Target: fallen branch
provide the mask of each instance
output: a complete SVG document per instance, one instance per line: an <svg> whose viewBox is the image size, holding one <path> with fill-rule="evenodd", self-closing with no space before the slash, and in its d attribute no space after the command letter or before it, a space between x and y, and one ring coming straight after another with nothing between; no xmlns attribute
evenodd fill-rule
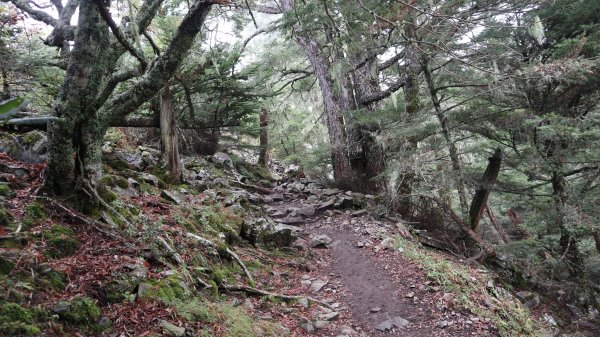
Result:
<svg viewBox="0 0 600 337"><path fill-rule="evenodd" d="M236 253L235 253L228 248L220 249L218 245L207 239L191 233L186 233L186 237L194 239L204 246L212 248L216 250L220 253L225 253L239 265L242 269L248 280L248 283L253 286L256 284L252 276L247 268L243 262Z"/></svg>
<svg viewBox="0 0 600 337"><path fill-rule="evenodd" d="M330 309L335 310L331 305L323 301L318 300L314 298L306 296L300 296L280 294L267 291L251 287L243 286L232 286L223 284L218 287L227 291L237 292L241 291L251 295L262 296L269 296L281 299L285 301L297 301L302 299L306 299L310 302L317 304Z"/></svg>

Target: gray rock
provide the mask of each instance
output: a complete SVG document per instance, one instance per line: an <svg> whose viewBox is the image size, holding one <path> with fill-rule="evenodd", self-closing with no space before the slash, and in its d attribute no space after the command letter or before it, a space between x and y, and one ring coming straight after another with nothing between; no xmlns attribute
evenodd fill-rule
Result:
<svg viewBox="0 0 600 337"><path fill-rule="evenodd" d="M362 210L355 211L350 214L354 217L358 217L364 215L365 215L369 212L365 209L360 209Z"/></svg>
<svg viewBox="0 0 600 337"><path fill-rule="evenodd" d="M337 194L340 193L340 190L336 188L332 189L327 189L323 190L323 195L328 196L332 196Z"/></svg>
<svg viewBox="0 0 600 337"><path fill-rule="evenodd" d="M330 325L330 322L325 320L318 320L314 322L314 328L318 330L319 329L323 329Z"/></svg>
<svg viewBox="0 0 600 337"><path fill-rule="evenodd" d="M317 208L319 210L326 210L335 207L336 202L335 199L332 198L320 204Z"/></svg>
<svg viewBox="0 0 600 337"><path fill-rule="evenodd" d="M164 199L177 205L181 204L181 200L172 192L166 190L162 190L160 196Z"/></svg>
<svg viewBox="0 0 600 337"><path fill-rule="evenodd" d="M345 336L351 336L357 333L356 332L352 327L351 327L346 325L341 327L340 326L339 333L340 335Z"/></svg>
<svg viewBox="0 0 600 337"><path fill-rule="evenodd" d="M380 331L385 332L392 330L393 326L394 326L392 321L390 320L385 320L377 325L375 328L375 329Z"/></svg>
<svg viewBox="0 0 600 337"><path fill-rule="evenodd" d="M298 304L302 306L304 308L308 308L309 306L309 302L307 298L302 298L298 300Z"/></svg>
<svg viewBox="0 0 600 337"><path fill-rule="evenodd" d="M151 174L147 173L140 173L138 177L140 180L153 186L159 186L160 179L155 176Z"/></svg>
<svg viewBox="0 0 600 337"><path fill-rule="evenodd" d="M329 236L322 234L324 235L318 235L312 238L309 244L310 248L327 248L327 247L332 241L332 240Z"/></svg>
<svg viewBox="0 0 600 337"><path fill-rule="evenodd" d="M305 220L303 218L299 217L287 217L280 219L276 219L275 221L279 223L288 224L300 224L305 222Z"/></svg>
<svg viewBox="0 0 600 337"><path fill-rule="evenodd" d="M335 320L339 317L339 312L333 311L334 312L326 313L322 314L318 316L320 320L326 321L330 321Z"/></svg>
<svg viewBox="0 0 600 337"><path fill-rule="evenodd" d="M315 213L316 212L315 207L314 207L310 205L304 205L296 210L297 213L304 216L309 217L313 216Z"/></svg>
<svg viewBox="0 0 600 337"><path fill-rule="evenodd" d="M255 308L254 304L252 302L249 298L247 298L244 300L244 304L243 304L246 309L250 310L254 310Z"/></svg>
<svg viewBox="0 0 600 337"><path fill-rule="evenodd" d="M217 166L222 168L234 170L234 166L233 162L230 157L226 154L222 152L216 152L212 157L212 162Z"/></svg>
<svg viewBox="0 0 600 337"><path fill-rule="evenodd" d="M392 319L392 322L393 324L396 328L401 329L402 329L408 326L410 323L409 321L401 317L397 316Z"/></svg>
<svg viewBox="0 0 600 337"><path fill-rule="evenodd" d="M379 307L373 307L375 308L371 308L370 311L372 313L376 313L381 311L381 308Z"/></svg>
<svg viewBox="0 0 600 337"><path fill-rule="evenodd" d="M311 292L316 293L320 291L324 286L328 284L328 281L317 280L312 283L310 288Z"/></svg>
<svg viewBox="0 0 600 337"><path fill-rule="evenodd" d="M299 324L299 325L305 332L309 333L309 334L314 332L315 330L315 329L312 323L309 321L305 319L303 319Z"/></svg>
<svg viewBox="0 0 600 337"><path fill-rule="evenodd" d="M186 330L184 327L180 327L173 324L165 320L161 320L159 324L163 328L166 333L172 336L177 337L181 337L185 336L186 332Z"/></svg>

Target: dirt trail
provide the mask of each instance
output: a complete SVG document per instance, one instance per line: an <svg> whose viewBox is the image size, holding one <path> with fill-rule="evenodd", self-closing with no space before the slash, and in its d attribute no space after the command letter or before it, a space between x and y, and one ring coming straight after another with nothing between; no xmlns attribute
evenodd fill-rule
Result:
<svg viewBox="0 0 600 337"><path fill-rule="evenodd" d="M339 302L340 319L326 329L317 329L309 335L317 336L393 336L414 337L437 336L496 336L493 327L468 313L440 308L439 301L445 294L434 287L429 287L426 272L420 265L403 257L401 253L391 249L376 251L382 232L392 235L391 225L376 221L367 215L352 216L350 211L318 212L301 223L294 223L305 231L304 235L307 242L320 235L327 235L332 241L324 248L309 248L312 252L314 269L310 275L312 283L324 281L328 284L312 296L333 298ZM285 213L292 209L298 209L308 205L302 194L288 194L286 200L270 204L271 210Z"/></svg>

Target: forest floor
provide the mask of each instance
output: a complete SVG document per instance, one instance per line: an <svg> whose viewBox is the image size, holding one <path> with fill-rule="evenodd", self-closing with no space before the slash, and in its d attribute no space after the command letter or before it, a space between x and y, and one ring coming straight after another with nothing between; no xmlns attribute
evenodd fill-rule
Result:
<svg viewBox="0 0 600 337"><path fill-rule="evenodd" d="M377 197L328 188L304 179L292 179L284 175L269 182L249 164L221 153L207 159L186 158L186 185L169 185L130 162L132 156L144 157L137 153L123 155L121 162L107 154L105 183L111 207L122 215L113 218L105 211L95 214L95 220L70 209L67 202L52 199L42 194L44 164L26 164L0 153L0 176L3 188L0 216L0 336L177 336L227 337L304 336L360 337L371 336L541 336L543 311L538 310L535 319L521 302L497 282L494 275L477 264L469 265L463 260L423 248L403 223L388 215L381 216ZM255 286L236 262L223 252L227 249L236 252L256 281ZM272 295L257 296L247 291L249 286L277 294L296 296L293 301ZM256 243L244 233L249 226L256 230L269 229L257 236L270 239ZM204 237L215 242L215 247L201 246L190 234ZM247 287L242 292L227 286ZM277 237L285 241L274 247ZM199 282L190 282L190 275Z"/></svg>

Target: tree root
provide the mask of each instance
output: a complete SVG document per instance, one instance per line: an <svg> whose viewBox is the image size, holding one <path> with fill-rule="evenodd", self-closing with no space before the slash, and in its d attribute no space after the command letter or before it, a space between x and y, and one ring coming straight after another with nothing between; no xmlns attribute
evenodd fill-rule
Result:
<svg viewBox="0 0 600 337"><path fill-rule="evenodd" d="M251 274L243 262L236 253L235 253L228 248L223 249L219 249L218 245L207 239L191 233L186 233L186 236L195 240L199 242L201 245L215 249L220 253L225 253L239 265L243 271L250 285L253 286L256 284Z"/></svg>
<svg viewBox="0 0 600 337"><path fill-rule="evenodd" d="M331 305L323 301L318 300L314 298L306 296L302 296L288 295L270 292L252 287L244 286L227 285L221 284L219 288L226 291L235 292L244 292L250 295L261 296L269 296L281 299L285 301L296 301L302 299L306 299L310 302L317 304L332 310L335 310Z"/></svg>
<svg viewBox="0 0 600 337"><path fill-rule="evenodd" d="M52 205L62 210L67 213L71 217L84 223L92 227L98 231L116 240L121 241L125 240L120 236L112 232L113 228L107 224L99 222L82 214L81 214L57 201L49 197L37 196L37 198L44 200L48 202Z"/></svg>
<svg viewBox="0 0 600 337"><path fill-rule="evenodd" d="M182 269L183 276L184 276L190 284L196 282L202 286L202 288L207 289L211 288L213 286L204 281L199 278L194 278L190 272L185 262L179 253L169 245L165 238L158 236L157 241L164 247L167 252L168 256L172 258Z"/></svg>

